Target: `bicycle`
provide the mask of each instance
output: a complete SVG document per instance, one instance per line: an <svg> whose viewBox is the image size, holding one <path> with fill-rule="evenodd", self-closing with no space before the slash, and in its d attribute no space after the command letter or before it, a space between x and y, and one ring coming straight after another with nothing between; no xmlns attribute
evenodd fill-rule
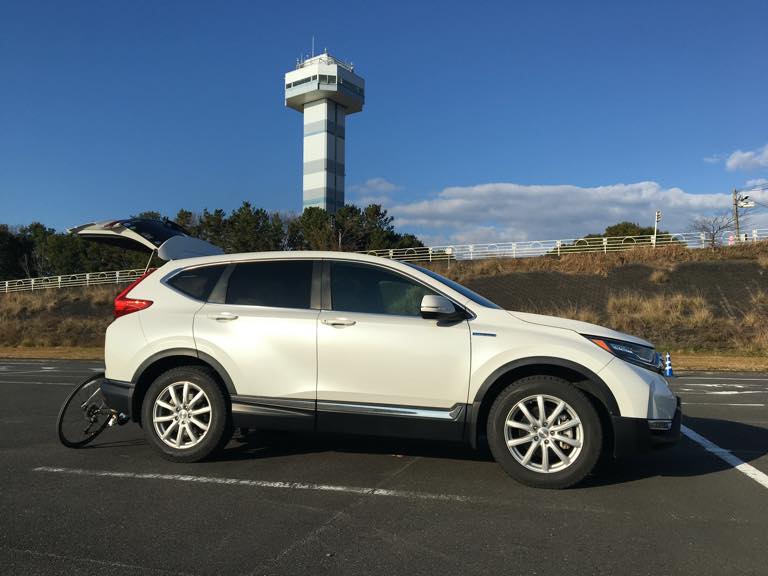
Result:
<svg viewBox="0 0 768 576"><path fill-rule="evenodd" d="M63 445L72 448L80 448L86 445L98 436L105 429L112 426L125 424L128 420L127 416L113 409L109 408L100 388L101 381L105 378L104 372L93 375L77 386L68 396L59 412L57 420L57 430L59 439Z"/></svg>

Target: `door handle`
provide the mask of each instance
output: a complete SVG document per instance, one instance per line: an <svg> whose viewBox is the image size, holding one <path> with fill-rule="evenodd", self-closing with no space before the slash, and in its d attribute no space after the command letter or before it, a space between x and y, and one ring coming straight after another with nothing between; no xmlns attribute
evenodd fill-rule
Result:
<svg viewBox="0 0 768 576"><path fill-rule="evenodd" d="M334 318L332 319L323 319L322 322L323 324L333 326L351 326L357 323L356 321L344 318Z"/></svg>
<svg viewBox="0 0 768 576"><path fill-rule="evenodd" d="M238 315L228 312L220 312L218 313L214 313L208 314L207 318L219 321L229 321L237 319Z"/></svg>

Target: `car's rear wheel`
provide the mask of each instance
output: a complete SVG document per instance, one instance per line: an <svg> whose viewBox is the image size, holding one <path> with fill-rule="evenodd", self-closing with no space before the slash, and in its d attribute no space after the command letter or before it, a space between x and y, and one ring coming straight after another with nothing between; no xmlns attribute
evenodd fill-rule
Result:
<svg viewBox="0 0 768 576"><path fill-rule="evenodd" d="M206 458L227 442L231 436L232 431L225 397L211 370L197 366L186 366L172 369L160 375L149 388L143 402L142 411L142 423L146 438L167 459L178 462L194 462Z"/></svg>
<svg viewBox="0 0 768 576"><path fill-rule="evenodd" d="M566 488L579 482L592 471L600 457L603 443L603 433L598 414L589 399L579 390L563 379L549 376L531 376L511 384L498 395L490 410L487 426L488 442L494 458L513 479L530 486L545 488Z"/></svg>

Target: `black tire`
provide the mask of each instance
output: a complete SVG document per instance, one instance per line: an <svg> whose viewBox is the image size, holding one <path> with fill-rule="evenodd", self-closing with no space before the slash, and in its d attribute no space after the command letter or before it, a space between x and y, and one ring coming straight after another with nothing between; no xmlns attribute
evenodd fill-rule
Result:
<svg viewBox="0 0 768 576"><path fill-rule="evenodd" d="M144 398L142 408L142 423L146 439L164 458L176 462L197 462L210 456L226 444L232 436L233 430L231 423L229 400L220 386L212 370L201 366L182 366L164 372L151 384ZM175 392L178 403L166 402L170 397L171 390L177 390L185 382L191 383L190 389L205 392L203 397L210 409L209 414L193 415L194 408L200 409L200 405L184 404L191 398L183 399ZM173 416L175 412L156 404L158 398L165 404L178 407L189 406L189 410L184 409L184 414L168 421L169 416ZM157 411L159 418L167 421L155 423L154 416ZM208 426L203 430L195 425L196 421ZM166 441L161 436L162 432L170 432ZM181 440L177 442L176 437L182 427ZM193 444L191 433L200 438Z"/></svg>
<svg viewBox="0 0 768 576"><path fill-rule="evenodd" d="M92 376L77 386L68 396L60 410L57 419L57 432L60 442L65 446L71 448L80 448L86 445L98 436L108 425L111 413L100 390L100 384L104 377L103 372Z"/></svg>
<svg viewBox="0 0 768 576"><path fill-rule="evenodd" d="M488 443L495 460L513 479L528 486L540 488L559 489L570 487L584 479L594 468L600 458L603 447L603 430L596 410L585 394L563 379L550 376L531 376L512 383L500 393L491 407L487 424ZM540 428L537 398L543 396L545 416L552 414L561 401L565 402L565 406L553 422L545 420L547 426ZM508 417L524 426L530 426L530 430L518 430L517 426L507 427ZM520 407L522 402L535 421L539 421L535 429ZM564 455L565 461L556 455L555 449ZM567 443L552 439L563 438L567 434ZM513 447L508 447L507 442L520 442ZM568 430L561 430L561 426L572 424ZM523 464L527 455L530 459L527 465ZM578 449L570 444L579 442ZM547 455L545 460L543 453L546 449ZM549 430L553 425L556 431Z"/></svg>

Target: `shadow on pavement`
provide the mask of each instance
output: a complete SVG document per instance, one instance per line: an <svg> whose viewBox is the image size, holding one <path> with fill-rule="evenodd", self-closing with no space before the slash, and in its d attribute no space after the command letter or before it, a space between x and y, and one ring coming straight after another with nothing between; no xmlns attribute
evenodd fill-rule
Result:
<svg viewBox="0 0 768 576"><path fill-rule="evenodd" d="M733 468L732 466L715 455L708 452L701 446L683 435L681 442L669 448L657 450L616 461L610 461L604 464L597 474L592 476L580 485L580 487L598 486L628 482L650 477L686 477L701 476ZM683 424L719 447L732 453L741 460L748 463L768 454L768 429L739 422L717 419L684 416Z"/></svg>
<svg viewBox="0 0 768 576"><path fill-rule="evenodd" d="M310 453L331 452L370 454L390 454L428 458L485 462L493 460L487 449L475 451L462 444L357 436L332 436L252 431L246 435L237 437L214 460L220 462L229 461L263 459ZM684 436L678 445L628 457L617 461L609 460L601 464L595 473L576 488L585 488L623 483L651 477L686 477L701 476L732 468L733 467ZM757 459L768 453L768 429L732 421L706 418L685 417L684 424L724 449L731 450L737 457L746 462Z"/></svg>

